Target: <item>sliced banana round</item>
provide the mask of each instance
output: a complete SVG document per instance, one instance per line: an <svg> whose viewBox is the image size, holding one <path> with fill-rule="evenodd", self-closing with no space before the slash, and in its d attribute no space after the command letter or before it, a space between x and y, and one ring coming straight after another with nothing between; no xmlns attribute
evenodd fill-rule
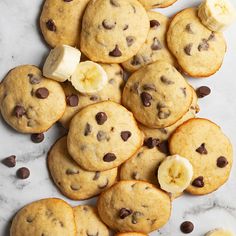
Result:
<svg viewBox="0 0 236 236"><path fill-rule="evenodd" d="M227 0L204 0L200 6L199 5L198 15L204 25L208 28L213 31L221 31L223 30L231 24L236 18L236 11L233 5Z"/></svg>
<svg viewBox="0 0 236 236"><path fill-rule="evenodd" d="M191 182L193 175L193 168L190 162L185 158L178 155L172 155L174 156L169 156L164 159L159 167L158 172L158 179L161 189L165 190L166 192L173 193L180 193L184 191L189 185Z"/></svg>
<svg viewBox="0 0 236 236"><path fill-rule="evenodd" d="M77 67L75 71L71 77L70 80L74 88L78 91L84 94L92 94L102 90L107 83L108 82L108 78L106 73L104 69L98 64L94 62L90 61L84 61L86 62L81 62Z"/></svg>
<svg viewBox="0 0 236 236"><path fill-rule="evenodd" d="M224 229L217 229L213 230L209 232L206 234L204 235L207 236L235 236L235 235L232 231Z"/></svg>
<svg viewBox="0 0 236 236"><path fill-rule="evenodd" d="M80 61L81 56L81 52L77 49L73 47L66 45L61 45L51 50L45 62L43 69L43 75L48 78L50 78L59 82L63 82L67 80L71 77Z"/></svg>

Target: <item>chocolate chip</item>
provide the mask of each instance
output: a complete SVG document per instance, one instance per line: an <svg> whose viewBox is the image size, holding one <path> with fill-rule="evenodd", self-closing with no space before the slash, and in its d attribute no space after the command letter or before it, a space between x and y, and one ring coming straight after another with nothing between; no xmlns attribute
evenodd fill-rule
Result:
<svg viewBox="0 0 236 236"><path fill-rule="evenodd" d="M23 106L20 105L16 105L14 109L14 116L15 114L16 118L20 118L27 113L26 112L26 111Z"/></svg>
<svg viewBox="0 0 236 236"><path fill-rule="evenodd" d="M142 92L140 96L141 96L141 99L144 106L147 107L151 106L151 104L152 96L148 93L146 92Z"/></svg>
<svg viewBox="0 0 236 236"><path fill-rule="evenodd" d="M106 183L102 185L98 185L99 190L100 189L103 189L107 187L109 183L109 181L110 180L106 179Z"/></svg>
<svg viewBox="0 0 236 236"><path fill-rule="evenodd" d="M187 45L184 47L184 50L185 54L189 55L190 57L191 55L191 51L193 44L191 43Z"/></svg>
<svg viewBox="0 0 236 236"><path fill-rule="evenodd" d="M148 91L156 91L156 86L153 84L145 84L142 86L143 90Z"/></svg>
<svg viewBox="0 0 236 236"><path fill-rule="evenodd" d="M198 45L198 49L200 52L203 51L207 51L209 49L209 45L207 40L206 39L202 39L202 42Z"/></svg>
<svg viewBox="0 0 236 236"><path fill-rule="evenodd" d="M119 215L120 219L124 219L130 215L132 214L132 210L130 209L125 208L121 208L119 212Z"/></svg>
<svg viewBox="0 0 236 236"><path fill-rule="evenodd" d="M199 154L204 155L208 154L207 150L205 146L205 143L202 143L200 147L196 149L196 152L201 153Z"/></svg>
<svg viewBox="0 0 236 236"><path fill-rule="evenodd" d="M145 138L144 145L146 146L150 149L151 149L157 146L160 142L160 140L159 139L155 139L151 137L150 137L146 139Z"/></svg>
<svg viewBox="0 0 236 236"><path fill-rule="evenodd" d="M227 166L228 165L228 161L227 160L224 156L220 156L217 160L217 165L219 168L223 168Z"/></svg>
<svg viewBox="0 0 236 236"><path fill-rule="evenodd" d="M162 134L166 134L164 135L168 134L168 131L164 128L160 128L158 129Z"/></svg>
<svg viewBox="0 0 236 236"><path fill-rule="evenodd" d="M129 131L122 131L120 135L121 135L122 140L125 142L131 137L132 133Z"/></svg>
<svg viewBox="0 0 236 236"><path fill-rule="evenodd" d="M167 140L165 140L161 142L157 145L158 150L163 153L167 155L168 155L170 154L169 149L169 145Z"/></svg>
<svg viewBox="0 0 236 236"><path fill-rule="evenodd" d="M77 95L73 94L66 96L66 102L68 106L74 107L78 106L79 101L79 97Z"/></svg>
<svg viewBox="0 0 236 236"><path fill-rule="evenodd" d="M64 2L70 2L74 0L72 0L64 0Z"/></svg>
<svg viewBox="0 0 236 236"><path fill-rule="evenodd" d="M38 88L35 92L36 97L40 99L45 99L49 96L49 92L47 88L43 87L42 88Z"/></svg>
<svg viewBox="0 0 236 236"><path fill-rule="evenodd" d="M123 29L124 31L128 29L129 27L130 26L126 24Z"/></svg>
<svg viewBox="0 0 236 236"><path fill-rule="evenodd" d="M151 49L154 50L158 50L162 49L162 46L159 40L155 37L153 39L153 44L152 42Z"/></svg>
<svg viewBox="0 0 236 236"><path fill-rule="evenodd" d="M11 155L11 156L5 158L1 161L2 163L3 164L8 167L10 168L15 167L16 163L16 156L15 155Z"/></svg>
<svg viewBox="0 0 236 236"><path fill-rule="evenodd" d="M40 75L30 73L29 75L28 73L29 80L31 84L39 84L42 80L42 76Z"/></svg>
<svg viewBox="0 0 236 236"><path fill-rule="evenodd" d="M72 175L79 174L79 170L67 169L66 172L67 175Z"/></svg>
<svg viewBox="0 0 236 236"><path fill-rule="evenodd" d="M192 185L193 186L199 188L205 187L204 186L204 180L203 176L201 176L197 177L197 178L193 180Z"/></svg>
<svg viewBox="0 0 236 236"><path fill-rule="evenodd" d="M205 86L203 86L199 87L196 91L196 95L197 93L198 98L202 98L210 94L211 93L211 89L209 87Z"/></svg>
<svg viewBox="0 0 236 236"><path fill-rule="evenodd" d="M155 20L150 20L150 27L153 28L155 27L156 28L160 26L160 25L159 21Z"/></svg>
<svg viewBox="0 0 236 236"><path fill-rule="evenodd" d="M192 29L192 24L190 23L186 25L186 28L185 28L188 33L193 34L194 34L193 30Z"/></svg>
<svg viewBox="0 0 236 236"><path fill-rule="evenodd" d="M98 125L103 125L107 120L107 116L105 112L101 112L97 113L95 117Z"/></svg>
<svg viewBox="0 0 236 236"><path fill-rule="evenodd" d="M108 141L110 139L108 134L106 132L102 131L98 131L97 136L97 140L100 142L106 140Z"/></svg>
<svg viewBox="0 0 236 236"><path fill-rule="evenodd" d="M119 57L123 55L122 54L120 50L119 49L118 45L116 45L114 49L110 52L109 51L109 56L115 57Z"/></svg>
<svg viewBox="0 0 236 236"><path fill-rule="evenodd" d="M111 153L108 153L104 155L103 160L105 162L111 162L115 160L116 158L115 154Z"/></svg>
<svg viewBox="0 0 236 236"><path fill-rule="evenodd" d="M106 19L104 20L103 20L102 24L104 28L110 30L114 28L116 24L116 22L112 23L110 22Z"/></svg>
<svg viewBox="0 0 236 236"><path fill-rule="evenodd" d="M213 31L209 37L208 36L208 41L216 40L215 39L215 33Z"/></svg>
<svg viewBox="0 0 236 236"><path fill-rule="evenodd" d="M132 65L135 66L140 65L141 64L140 57L136 55L134 56L133 57L133 58L131 62Z"/></svg>
<svg viewBox="0 0 236 236"><path fill-rule="evenodd" d="M87 122L84 130L84 136L88 136L92 131L92 126L88 123Z"/></svg>
<svg viewBox="0 0 236 236"><path fill-rule="evenodd" d="M192 222L188 221L183 222L180 226L180 230L182 231L182 233L186 234L190 233L194 230L194 226Z"/></svg>
<svg viewBox="0 0 236 236"><path fill-rule="evenodd" d="M56 31L56 27L55 22L51 19L49 19L46 23L46 25L48 29L49 30L55 32Z"/></svg>
<svg viewBox="0 0 236 236"><path fill-rule="evenodd" d="M161 76L160 78L161 82L167 85L170 85L175 83L169 79L165 76Z"/></svg>
<svg viewBox="0 0 236 236"><path fill-rule="evenodd" d="M111 5L115 7L120 7L120 5L118 1L119 0L110 0Z"/></svg>
<svg viewBox="0 0 236 236"><path fill-rule="evenodd" d="M100 98L98 96L94 95L93 94L90 98L91 101L96 101Z"/></svg>
<svg viewBox="0 0 236 236"><path fill-rule="evenodd" d="M94 176L93 179L94 180L98 180L100 176L100 172L98 171L96 171Z"/></svg>
<svg viewBox="0 0 236 236"><path fill-rule="evenodd" d="M17 173L17 177L21 179L25 179L29 177L30 176L30 172L28 168L24 167L18 169L16 175Z"/></svg>
<svg viewBox="0 0 236 236"><path fill-rule="evenodd" d="M186 88L180 88L185 98L187 95Z"/></svg>
<svg viewBox="0 0 236 236"><path fill-rule="evenodd" d="M133 172L132 175L132 179L137 180L141 179L140 178L140 174L137 172Z"/></svg>
<svg viewBox="0 0 236 236"><path fill-rule="evenodd" d="M44 139L44 133L35 133L37 134L32 134L31 137L32 142L37 143L41 143Z"/></svg>
<svg viewBox="0 0 236 236"><path fill-rule="evenodd" d="M129 48L134 42L135 40L135 37L132 36L127 36L126 39L126 41Z"/></svg>

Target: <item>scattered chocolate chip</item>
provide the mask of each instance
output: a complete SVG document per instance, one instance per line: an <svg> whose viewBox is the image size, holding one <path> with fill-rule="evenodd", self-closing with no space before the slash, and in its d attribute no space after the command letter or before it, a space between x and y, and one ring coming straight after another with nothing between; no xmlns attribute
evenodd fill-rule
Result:
<svg viewBox="0 0 236 236"><path fill-rule="evenodd" d="M110 0L111 5L115 7L120 7L120 5L118 1L119 0Z"/></svg>
<svg viewBox="0 0 236 236"><path fill-rule="evenodd" d="M228 161L227 160L224 156L220 156L217 160L217 165L219 168L223 168L227 166L228 165Z"/></svg>
<svg viewBox="0 0 236 236"><path fill-rule="evenodd" d="M3 164L8 167L10 168L15 167L16 163L16 156L15 155L11 155L11 156L5 158L1 161L2 163Z"/></svg>
<svg viewBox="0 0 236 236"><path fill-rule="evenodd" d="M208 36L208 41L216 40L215 39L215 33L213 31L209 37Z"/></svg>
<svg viewBox="0 0 236 236"><path fill-rule="evenodd" d="M40 75L30 73L29 75L28 73L29 80L31 84L39 84L42 80L42 76Z"/></svg>
<svg viewBox="0 0 236 236"><path fill-rule="evenodd" d="M49 92L47 88L43 87L42 88L38 88L35 92L36 97L40 99L45 99L49 96Z"/></svg>
<svg viewBox="0 0 236 236"><path fill-rule="evenodd" d="M145 138L144 145L146 146L150 149L151 149L157 146L160 142L160 140L159 139L155 139L151 137L150 137L146 139Z"/></svg>
<svg viewBox="0 0 236 236"><path fill-rule="evenodd" d="M141 212L135 211L132 215L132 224L137 224L138 222L138 218L143 215Z"/></svg>
<svg viewBox="0 0 236 236"><path fill-rule="evenodd" d="M28 223L32 223L34 219L32 216L28 216L26 219L26 220Z"/></svg>
<svg viewBox="0 0 236 236"><path fill-rule="evenodd" d="M96 171L94 176L93 179L94 180L98 180L100 176L100 172L98 171Z"/></svg>
<svg viewBox="0 0 236 236"><path fill-rule="evenodd" d="M205 146L205 143L202 143L200 147L196 149L196 152L200 153L201 155L205 154L204 155L208 154L207 150Z"/></svg>
<svg viewBox="0 0 236 236"><path fill-rule="evenodd" d="M194 226L192 222L188 221L183 222L180 226L180 230L182 231L182 233L186 234L190 233L194 230Z"/></svg>
<svg viewBox="0 0 236 236"><path fill-rule="evenodd" d="M162 46L160 41L155 37L153 39L153 44L152 42L151 49L154 50L158 50L162 49Z"/></svg>
<svg viewBox="0 0 236 236"><path fill-rule="evenodd" d="M111 162L115 160L116 158L115 154L111 153L108 153L104 155L103 160L105 162Z"/></svg>
<svg viewBox="0 0 236 236"><path fill-rule="evenodd" d="M16 173L18 178L22 179L26 179L30 176L30 172L28 168L24 167L20 168L16 171L18 172Z"/></svg>
<svg viewBox="0 0 236 236"><path fill-rule="evenodd" d="M32 142L37 143L41 143L44 139L44 133L39 133L35 134L32 134L31 137Z"/></svg>
<svg viewBox="0 0 236 236"><path fill-rule="evenodd" d="M133 36L128 36L127 35L126 40L128 47L129 47L134 43L135 39Z"/></svg>
<svg viewBox="0 0 236 236"><path fill-rule="evenodd" d="M187 88L180 88L185 98L187 96L186 89Z"/></svg>
<svg viewBox="0 0 236 236"><path fill-rule="evenodd" d="M26 112L26 111L23 106L20 105L16 105L14 109L14 116L15 114L16 118L20 118L27 113Z"/></svg>
<svg viewBox="0 0 236 236"><path fill-rule="evenodd" d="M100 142L106 140L108 141L110 139L107 133L103 131L99 130L101 131L98 131L97 136L97 140Z"/></svg>
<svg viewBox="0 0 236 236"><path fill-rule="evenodd" d="M55 32L56 31L56 27L55 22L51 19L49 19L46 23L46 25L48 29L49 30Z"/></svg>
<svg viewBox="0 0 236 236"><path fill-rule="evenodd" d="M156 28L160 26L160 25L159 21L155 20L150 20L150 27L153 28L155 27Z"/></svg>
<svg viewBox="0 0 236 236"><path fill-rule="evenodd" d="M126 24L123 29L124 31L128 29L129 27L130 26Z"/></svg>
<svg viewBox="0 0 236 236"><path fill-rule="evenodd" d="M142 92L140 96L141 96L141 99L144 106L147 107L151 106L151 104L152 96L148 93L146 92Z"/></svg>
<svg viewBox="0 0 236 236"><path fill-rule="evenodd" d="M107 187L109 183L109 181L110 180L106 179L106 183L102 185L98 185L99 190L100 189L103 189Z"/></svg>
<svg viewBox="0 0 236 236"><path fill-rule="evenodd" d="M110 22L106 19L104 20L103 20L102 24L104 28L110 30L114 28L116 24L116 22L112 23Z"/></svg>
<svg viewBox="0 0 236 236"><path fill-rule="evenodd" d="M132 214L132 210L130 209L125 208L121 208L119 212L119 215L120 219L124 219L128 216Z"/></svg>
<svg viewBox="0 0 236 236"><path fill-rule="evenodd" d="M205 86L203 86L199 87L196 91L196 95L197 93L198 98L202 98L210 94L211 93L211 89L209 87Z"/></svg>
<svg viewBox="0 0 236 236"><path fill-rule="evenodd" d="M190 23L186 25L186 28L185 28L188 33L193 34L194 34L193 30L192 29L192 24Z"/></svg>
<svg viewBox="0 0 236 236"><path fill-rule="evenodd" d="M84 130L84 136L88 136L92 131L92 126L88 123L87 122Z"/></svg>
<svg viewBox="0 0 236 236"><path fill-rule="evenodd" d="M167 140L165 140L161 142L157 145L158 150L163 153L167 155L168 155L170 154L169 149L169 145Z"/></svg>
<svg viewBox="0 0 236 236"><path fill-rule="evenodd" d="M77 95L73 94L66 96L66 102L68 106L74 107L78 106L79 101L79 97Z"/></svg>
<svg viewBox="0 0 236 236"><path fill-rule="evenodd" d="M202 42L198 45L198 49L200 52L203 51L207 51L209 49L209 45L207 40L206 39L202 39Z"/></svg>
<svg viewBox="0 0 236 236"><path fill-rule="evenodd" d="M129 131L122 131L120 135L121 135L122 140L125 142L131 137L132 133Z"/></svg>
<svg viewBox="0 0 236 236"><path fill-rule="evenodd" d="M96 101L100 98L98 96L94 95L93 94L90 98L91 101Z"/></svg>
<svg viewBox="0 0 236 236"><path fill-rule="evenodd" d="M153 84L145 84L142 86L143 90L148 91L156 91L156 86Z"/></svg>
<svg viewBox="0 0 236 236"><path fill-rule="evenodd" d="M79 174L79 170L67 169L66 172L67 175L72 175Z"/></svg>
<svg viewBox="0 0 236 236"><path fill-rule="evenodd" d="M166 134L164 135L168 134L168 131L164 128L160 128L158 129L162 134Z"/></svg>
<svg viewBox="0 0 236 236"><path fill-rule="evenodd" d="M97 113L95 117L98 125L103 125L107 120L107 116L105 112L101 112Z"/></svg>
<svg viewBox="0 0 236 236"><path fill-rule="evenodd" d="M134 56L133 57L133 58L131 62L132 65L135 66L140 65L141 64L140 57L136 55Z"/></svg>
<svg viewBox="0 0 236 236"><path fill-rule="evenodd" d="M191 55L191 51L193 44L191 43L187 45L184 47L184 50L185 54L189 55L190 57Z"/></svg>
<svg viewBox="0 0 236 236"><path fill-rule="evenodd" d="M199 188L205 187L204 186L204 180L203 176L201 176L197 177L197 178L193 180L192 185L193 186Z"/></svg>
<svg viewBox="0 0 236 236"><path fill-rule="evenodd" d="M161 82L167 85L170 85L175 83L169 79L165 76L161 76L160 78Z"/></svg>
<svg viewBox="0 0 236 236"><path fill-rule="evenodd" d="M110 52L109 51L109 56L115 57L119 57L123 55L122 54L120 50L119 49L118 45L116 45L114 49Z"/></svg>

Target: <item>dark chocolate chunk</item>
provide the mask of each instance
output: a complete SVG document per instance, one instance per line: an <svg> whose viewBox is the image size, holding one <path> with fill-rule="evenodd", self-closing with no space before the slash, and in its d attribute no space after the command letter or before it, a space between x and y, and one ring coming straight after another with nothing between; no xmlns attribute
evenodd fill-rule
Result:
<svg viewBox="0 0 236 236"><path fill-rule="evenodd" d="M31 137L32 142L37 143L41 143L44 139L44 133L35 133L37 134L32 134Z"/></svg>
<svg viewBox="0 0 236 236"><path fill-rule="evenodd" d="M116 24L116 22L113 23L108 21L106 18L105 20L103 20L102 24L105 29L110 30L114 28Z"/></svg>
<svg viewBox="0 0 236 236"><path fill-rule="evenodd" d="M148 93L146 92L142 92L140 96L141 96L141 99L144 106L147 107L151 106L151 104L152 96Z"/></svg>
<svg viewBox="0 0 236 236"><path fill-rule="evenodd" d="M180 230L182 231L182 233L186 234L190 233L194 230L194 226L192 222L188 221L183 222L180 226Z"/></svg>
<svg viewBox="0 0 236 236"><path fill-rule="evenodd" d="M187 54L189 56L191 56L191 51L193 44L191 43L187 45L184 47L184 51L186 55Z"/></svg>
<svg viewBox="0 0 236 236"><path fill-rule="evenodd" d="M15 155L11 155L11 156L5 158L1 161L2 163L3 164L8 167L10 168L15 167L16 163L16 156Z"/></svg>
<svg viewBox="0 0 236 236"><path fill-rule="evenodd" d="M66 101L68 106L74 107L78 106L79 101L79 97L77 95L73 94L66 96Z"/></svg>
<svg viewBox="0 0 236 236"><path fill-rule="evenodd" d="M200 147L196 149L196 152L201 153L199 154L204 155L208 154L207 150L205 146L205 143L202 143Z"/></svg>
<svg viewBox="0 0 236 236"><path fill-rule="evenodd" d="M155 20L150 20L150 28L154 28L155 27L156 28L160 26L160 25L159 21Z"/></svg>
<svg viewBox="0 0 236 236"><path fill-rule="evenodd" d="M111 153L108 153L104 155L103 160L105 162L111 162L115 160L116 158L115 154Z"/></svg>
<svg viewBox="0 0 236 236"><path fill-rule="evenodd" d="M49 96L49 92L47 88L43 87L42 88L38 88L35 92L36 97L40 99L45 99Z"/></svg>
<svg viewBox="0 0 236 236"><path fill-rule="evenodd" d="M26 111L24 107L20 105L16 105L14 109L14 116L15 114L16 118L20 118L27 113L26 112Z"/></svg>
<svg viewBox="0 0 236 236"><path fill-rule="evenodd" d="M51 19L49 19L46 23L46 25L49 31L55 32L56 31L56 27L55 22Z"/></svg>
<svg viewBox="0 0 236 236"><path fill-rule="evenodd" d="M161 76L160 78L161 82L167 85L170 85L175 83L169 79L165 76Z"/></svg>
<svg viewBox="0 0 236 236"><path fill-rule="evenodd" d="M18 168L16 175L17 173L17 177L21 179L25 179L29 177L30 176L30 172L28 168L24 167L23 167L19 169Z"/></svg>
<svg viewBox="0 0 236 236"><path fill-rule="evenodd" d="M219 168L223 168L227 166L228 165L228 161L227 160L224 156L220 156L217 160L217 165Z"/></svg>
<svg viewBox="0 0 236 236"><path fill-rule="evenodd" d="M96 114L95 118L97 122L98 125L102 125L106 122L107 118L107 116L105 112L100 112Z"/></svg>
<svg viewBox="0 0 236 236"><path fill-rule="evenodd" d="M116 45L114 49L110 52L109 51L109 56L115 57L119 57L123 55L122 54L120 50L119 49L118 45Z"/></svg>
<svg viewBox="0 0 236 236"><path fill-rule="evenodd" d="M146 146L150 149L151 149L157 146L160 142L160 140L159 139L155 139L155 138L150 137L146 139L145 138L144 145Z"/></svg>
<svg viewBox="0 0 236 236"><path fill-rule="evenodd" d="M211 93L211 89L209 87L205 86L203 86L199 87L196 91L196 95L197 93L198 98L202 98L210 94Z"/></svg>
<svg viewBox="0 0 236 236"><path fill-rule="evenodd" d="M197 177L197 178L193 180L192 185L193 186L199 188L205 187L204 186L204 180L203 176L201 176Z"/></svg>
<svg viewBox="0 0 236 236"><path fill-rule="evenodd" d="M121 208L119 212L119 215L120 219L124 219L130 215L132 214L132 210L130 209L125 208Z"/></svg>
<svg viewBox="0 0 236 236"><path fill-rule="evenodd" d="M163 153L167 155L168 155L170 154L169 149L169 145L167 140L165 140L161 142L157 145L158 150Z"/></svg>
<svg viewBox="0 0 236 236"><path fill-rule="evenodd" d="M153 44L152 42L151 49L154 50L158 50L162 49L162 46L160 41L155 37L153 39Z"/></svg>
<svg viewBox="0 0 236 236"><path fill-rule="evenodd" d="M84 136L88 136L92 131L92 126L88 123L87 122L84 130Z"/></svg>
<svg viewBox="0 0 236 236"><path fill-rule="evenodd" d="M122 131L121 133L121 137L124 142L125 142L131 137L132 133L129 131Z"/></svg>

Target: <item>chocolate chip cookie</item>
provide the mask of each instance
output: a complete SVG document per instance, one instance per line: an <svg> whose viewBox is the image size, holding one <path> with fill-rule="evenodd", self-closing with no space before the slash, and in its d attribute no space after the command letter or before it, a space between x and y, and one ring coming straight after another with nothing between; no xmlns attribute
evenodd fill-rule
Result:
<svg viewBox="0 0 236 236"><path fill-rule="evenodd" d="M146 39L149 29L149 22L147 14L142 5L136 0L97 0L95 1L90 1L84 15L83 19L81 37L80 46L83 53L89 58L94 61L106 63L120 63L127 60L136 54Z"/></svg>
<svg viewBox="0 0 236 236"><path fill-rule="evenodd" d="M72 46L76 46L79 41L79 36L81 28L83 14L89 0L46 0L44 4L40 19L40 27L43 35L47 43L52 47L56 47L56 46L64 44Z"/></svg>
<svg viewBox="0 0 236 236"><path fill-rule="evenodd" d="M135 232L148 233L157 229L161 227L166 224L170 216L171 206L171 202L169 197L167 194L148 183L140 181L120 181L109 189L102 193L99 198L97 203L98 207L98 211L101 218L111 229L116 230L120 232Z"/></svg>
<svg viewBox="0 0 236 236"><path fill-rule="evenodd" d="M147 13L149 18L150 24L150 29L147 38L145 42L140 49L137 54L122 64L125 69L132 72L133 71L137 70L143 66L149 64L150 64L158 60L165 60L171 64L174 64L174 59L172 55L167 48L166 43L166 33L169 22L169 21L168 17L167 17L162 14L157 12L150 11Z"/></svg>
<svg viewBox="0 0 236 236"><path fill-rule="evenodd" d="M76 221L77 236L109 236L109 231L107 227L101 220L98 215L97 210L96 208L88 205L79 205L81 206L74 207L75 223Z"/></svg>
<svg viewBox="0 0 236 236"><path fill-rule="evenodd" d="M71 122L67 140L69 153L76 162L84 169L92 171L103 171L117 167L133 155L142 144L143 140L143 133L138 129L137 124L132 114L122 106L116 103L109 101L104 102L98 103L88 106L75 115Z"/></svg>
<svg viewBox="0 0 236 236"><path fill-rule="evenodd" d="M74 115L83 108L94 103L101 102L101 101L110 100L121 104L121 96L122 90L124 85L123 72L122 68L117 64L100 64L106 72L108 77L108 82L103 89L95 94L89 95L82 94L75 90L71 83L67 82L62 84L62 86L66 95L66 99L67 103L66 109L63 115L59 121L65 128L69 128L70 122Z"/></svg>
<svg viewBox="0 0 236 236"><path fill-rule="evenodd" d="M210 193L216 190L226 182L229 176L232 165L233 157L232 146L229 140L222 132L219 126L208 120L200 118L195 118L189 120L176 129L171 138L169 144L171 154L178 154L188 159L192 164L194 171L194 175L191 184L187 189L187 192L196 195L201 195Z"/></svg>
<svg viewBox="0 0 236 236"><path fill-rule="evenodd" d="M11 226L10 233L11 236L22 236L37 235L44 236L42 235L72 236L76 236L76 228L73 211L72 207L62 200L54 198L49 198L47 199L40 200L27 205L18 212L14 218Z"/></svg>
<svg viewBox="0 0 236 236"><path fill-rule="evenodd" d="M110 187L116 181L117 173L117 168L101 172L98 171L94 172L90 172L83 169L79 167L77 163L72 159L68 153L67 148L67 138L63 137L57 141L51 149L48 155L48 165L50 173L55 183L63 194L71 199L77 200L81 200L85 199L90 198L101 193L105 189Z"/></svg>
<svg viewBox="0 0 236 236"><path fill-rule="evenodd" d="M167 33L167 40L168 46L170 50L176 58L183 71L189 75L193 77L207 77L213 74L219 70L223 61L224 56L226 51L226 43L222 33L214 32L211 31L203 25L197 15L197 8L189 8L182 11L175 15L170 24L169 29Z"/></svg>
<svg viewBox="0 0 236 236"><path fill-rule="evenodd" d="M192 100L192 89L181 74L170 64L164 61L158 61L154 63L146 66L131 75L125 86L122 97L122 102L128 109L132 111L137 120L144 125L153 128L163 128L171 125L178 121L188 110L190 108Z"/></svg>
<svg viewBox="0 0 236 236"><path fill-rule="evenodd" d="M41 72L37 67L29 65L22 65L24 66L19 66L11 70L0 84L0 108L2 115L6 122L16 130L23 133L41 133L49 129L56 121L60 119L64 112L66 107L65 96L64 92L59 83L43 77Z"/></svg>
<svg viewBox="0 0 236 236"><path fill-rule="evenodd" d="M178 0L139 0L139 1L146 9L157 8L164 8L169 6L175 3Z"/></svg>

